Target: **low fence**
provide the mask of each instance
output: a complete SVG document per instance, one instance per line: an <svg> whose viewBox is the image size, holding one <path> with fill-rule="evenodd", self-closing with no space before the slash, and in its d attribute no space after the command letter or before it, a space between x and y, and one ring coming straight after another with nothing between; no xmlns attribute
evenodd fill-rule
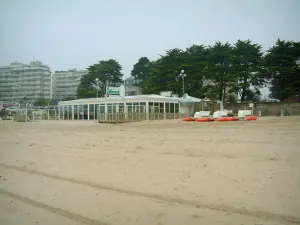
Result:
<svg viewBox="0 0 300 225"><path fill-rule="evenodd" d="M17 111L16 112L14 116L13 114L14 120L14 121L21 122L25 122L39 120L57 120L59 119L59 115L57 109L21 109Z"/></svg>
<svg viewBox="0 0 300 225"><path fill-rule="evenodd" d="M260 116L278 116L282 115L283 112L285 116L290 116L288 115L295 116L300 115L300 104L299 102L295 103L286 103L282 102L284 103L270 103L266 104L264 103L260 103L254 104L254 114L258 116L261 114Z"/></svg>
<svg viewBox="0 0 300 225"><path fill-rule="evenodd" d="M254 103L253 105L254 107L253 112L255 116L279 116L286 115L284 116L293 115L300 115L300 103L298 102L290 103L281 102L277 103ZM239 103L235 104L225 104L225 108L229 110L234 110L232 111L237 114L238 110L251 110L250 106L249 108L249 103Z"/></svg>
<svg viewBox="0 0 300 225"><path fill-rule="evenodd" d="M265 103L254 103L254 109L253 111L254 115L259 116L281 116L283 112L285 116L286 115L300 115L300 103L298 102L269 102ZM239 110L253 110L249 107L249 103L225 103L224 105L224 109L231 110L232 110L234 114L237 114ZM201 105L201 103L195 104L195 111L210 111L212 115L214 111L220 110L220 105L216 103L209 102L204 104L205 105Z"/></svg>
<svg viewBox="0 0 300 225"><path fill-rule="evenodd" d="M101 123L117 123L134 122L146 120L155 120L174 119L181 119L185 117L185 114L175 113L98 113L98 122Z"/></svg>

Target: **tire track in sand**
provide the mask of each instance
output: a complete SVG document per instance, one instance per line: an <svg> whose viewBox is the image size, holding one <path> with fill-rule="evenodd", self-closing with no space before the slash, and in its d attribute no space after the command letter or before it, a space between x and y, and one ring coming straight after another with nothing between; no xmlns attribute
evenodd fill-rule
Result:
<svg viewBox="0 0 300 225"><path fill-rule="evenodd" d="M148 198L164 202L181 204L195 207L209 209L217 211L235 213L243 215L250 216L278 221L300 224L300 217L296 217L279 214L275 214L270 212L257 210L252 210L244 208L238 208L233 206L217 204L210 204L197 201L188 200L169 196L163 196L158 194L152 193L145 193L137 191L125 189L120 188L107 185L89 182L68 177L65 177L53 174L42 172L37 171L33 169L24 168L16 166L4 164L5 163L0 163L0 166L10 169L37 175L41 175L46 177L78 184L88 186L100 190L112 191L124 194L141 197Z"/></svg>
<svg viewBox="0 0 300 225"><path fill-rule="evenodd" d="M80 222L84 224L91 225L110 225L109 223L97 221L98 220L91 219L78 214L67 211L60 208L58 208L51 206L45 204L23 196L22 195L18 195L8 191L0 188L0 194L11 198L16 200L42 209L67 218L77 222Z"/></svg>

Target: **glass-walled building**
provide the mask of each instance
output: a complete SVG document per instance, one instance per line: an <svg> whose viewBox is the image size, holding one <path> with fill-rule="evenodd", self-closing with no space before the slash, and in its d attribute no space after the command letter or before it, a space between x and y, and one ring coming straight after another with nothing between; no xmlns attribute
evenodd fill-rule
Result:
<svg viewBox="0 0 300 225"><path fill-rule="evenodd" d="M156 95L140 95L136 96L114 97L102 98L80 99L76 100L58 102L59 118L63 120L75 120L82 119L93 120L97 120L99 115L103 115L119 113L123 113L127 115L132 116L135 114L144 115L143 119L151 119L148 115L153 115L159 117L153 119L165 119L174 118L171 116L179 112L180 101L179 98L167 97Z"/></svg>

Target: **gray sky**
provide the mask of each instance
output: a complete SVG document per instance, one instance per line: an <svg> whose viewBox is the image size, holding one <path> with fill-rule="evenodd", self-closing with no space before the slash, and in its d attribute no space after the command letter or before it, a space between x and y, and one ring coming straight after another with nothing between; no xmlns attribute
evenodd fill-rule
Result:
<svg viewBox="0 0 300 225"><path fill-rule="evenodd" d="M125 77L129 76L132 67L140 57L146 56L152 59L156 59L167 50L173 48L185 48L195 44L202 44L209 45L217 41L234 43L238 39L248 39L260 44L266 49L273 45L278 38L282 39L300 41L300 0L170 0L50 0L0 0L0 65L3 66L15 61L26 63L34 59L39 60L48 65L54 70L63 70L71 68L83 69L98 61L113 58L119 61L123 65Z"/></svg>

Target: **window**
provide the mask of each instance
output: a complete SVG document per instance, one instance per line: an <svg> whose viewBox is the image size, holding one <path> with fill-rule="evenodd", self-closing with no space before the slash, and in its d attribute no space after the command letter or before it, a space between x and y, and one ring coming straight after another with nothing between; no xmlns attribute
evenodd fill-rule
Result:
<svg viewBox="0 0 300 225"><path fill-rule="evenodd" d="M132 113L132 103L126 103L127 112L130 113Z"/></svg>

